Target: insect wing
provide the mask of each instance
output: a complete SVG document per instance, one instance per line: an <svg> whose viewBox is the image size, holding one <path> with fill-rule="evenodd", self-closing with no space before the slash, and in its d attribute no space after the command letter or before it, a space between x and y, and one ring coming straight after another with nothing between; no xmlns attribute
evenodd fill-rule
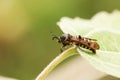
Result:
<svg viewBox="0 0 120 80"><path fill-rule="evenodd" d="M84 39L95 41L96 41L98 40L94 39L84 37Z"/></svg>

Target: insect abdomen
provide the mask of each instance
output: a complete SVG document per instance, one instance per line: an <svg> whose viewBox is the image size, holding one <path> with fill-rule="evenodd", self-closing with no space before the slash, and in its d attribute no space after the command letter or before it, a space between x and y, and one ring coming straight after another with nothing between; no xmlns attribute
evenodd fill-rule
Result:
<svg viewBox="0 0 120 80"><path fill-rule="evenodd" d="M87 42L83 44L79 44L80 47L90 50L94 53L96 53L96 49L99 49L99 45L98 47L97 42L96 44L93 42Z"/></svg>

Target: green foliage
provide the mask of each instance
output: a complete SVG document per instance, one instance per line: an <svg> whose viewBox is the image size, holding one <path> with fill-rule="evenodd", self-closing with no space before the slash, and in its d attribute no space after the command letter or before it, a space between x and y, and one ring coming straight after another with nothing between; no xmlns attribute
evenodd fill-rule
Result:
<svg viewBox="0 0 120 80"><path fill-rule="evenodd" d="M73 35L83 35L88 37L97 39L99 41L97 41L100 46L100 50L99 51L98 49L96 54L90 54L84 51L82 51L79 49L77 49L81 56L85 58L87 60L97 69L108 74L115 76L120 78L120 62L119 64L120 58L120 36L120 26L120 13L119 11L115 11L111 14L105 12L101 12L94 16L91 20L87 20L79 18L72 19L68 18L62 18L60 22L58 22L58 24L64 33L69 33Z"/></svg>

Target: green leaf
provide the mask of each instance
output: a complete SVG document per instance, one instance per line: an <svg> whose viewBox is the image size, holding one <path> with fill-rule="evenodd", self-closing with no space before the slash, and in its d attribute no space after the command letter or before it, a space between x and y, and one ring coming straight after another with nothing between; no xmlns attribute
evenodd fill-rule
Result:
<svg viewBox="0 0 120 80"><path fill-rule="evenodd" d="M91 20L78 18L72 19L66 17L62 18L60 22L58 22L58 24L64 33L68 33L74 35L80 35L88 37L97 39L97 43L100 45L100 49L99 51L98 49L96 54L89 54L86 50L86 52L79 49L78 50L78 51L82 56L83 57L87 60L97 69L108 74L115 76L120 78L120 46L120 12L118 11L114 11L113 13L101 12L95 15Z"/></svg>
<svg viewBox="0 0 120 80"><path fill-rule="evenodd" d="M92 65L97 69L108 74L112 75L113 76L120 77L120 61L119 63L120 59L120 53L114 52L109 52L101 51L97 51L97 54L95 55L86 54L85 52L81 52L82 51L78 50L79 53L81 53L82 57L83 57L90 62L91 66Z"/></svg>
<svg viewBox="0 0 120 80"><path fill-rule="evenodd" d="M120 50L120 44L119 46L120 41L120 37L118 36L120 36L120 32L119 32L115 30L110 29L106 29L102 28L104 29L100 28L102 29L97 29L90 32L90 34L89 32L87 36L93 38L97 39L98 41L96 42L98 42L100 46L100 50L107 51L112 51L119 52Z"/></svg>
<svg viewBox="0 0 120 80"><path fill-rule="evenodd" d="M97 30L90 34L89 33L89 37L91 37L95 36L96 40L97 39L100 46L100 50L97 50L97 54L93 55L87 54L84 52L80 50L77 51L85 58L97 69L112 75L115 76L120 77L120 61L119 63L120 59L120 51L119 53L120 49L120 44L119 46L120 40L120 33L111 31L109 29L107 30L103 30L97 31Z"/></svg>
<svg viewBox="0 0 120 80"><path fill-rule="evenodd" d="M112 14L110 14L106 12L100 12L98 13L89 20L90 19L85 19L77 17L73 19L67 17L63 17L57 24L64 33L69 33L73 35L84 35L84 36L92 30L98 28L116 29L114 30L119 31L120 29L120 11L114 10L116 11L112 12Z"/></svg>

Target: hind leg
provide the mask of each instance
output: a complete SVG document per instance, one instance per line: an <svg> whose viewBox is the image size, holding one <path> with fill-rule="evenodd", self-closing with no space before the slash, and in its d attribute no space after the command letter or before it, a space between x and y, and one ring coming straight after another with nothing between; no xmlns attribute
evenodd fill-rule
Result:
<svg viewBox="0 0 120 80"><path fill-rule="evenodd" d="M96 50L94 49L90 49L92 52L96 54Z"/></svg>

